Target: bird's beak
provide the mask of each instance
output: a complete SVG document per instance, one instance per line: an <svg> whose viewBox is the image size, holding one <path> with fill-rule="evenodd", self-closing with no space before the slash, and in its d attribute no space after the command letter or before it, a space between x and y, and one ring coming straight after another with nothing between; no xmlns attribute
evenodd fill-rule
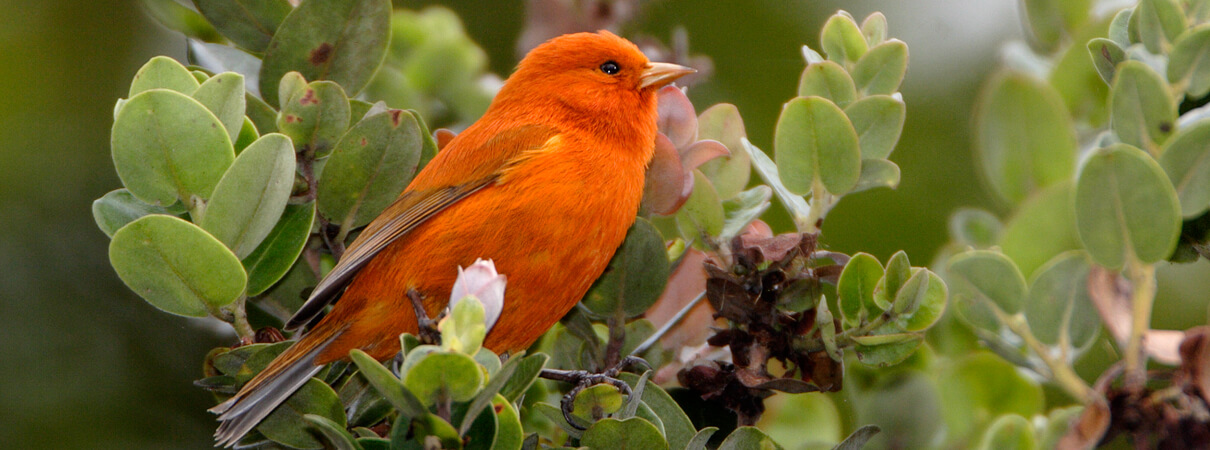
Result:
<svg viewBox="0 0 1210 450"><path fill-rule="evenodd" d="M640 76L640 88L644 88L653 87L658 88L666 85L679 78L688 74L696 72L696 70L688 67L668 63L652 62L643 71Z"/></svg>

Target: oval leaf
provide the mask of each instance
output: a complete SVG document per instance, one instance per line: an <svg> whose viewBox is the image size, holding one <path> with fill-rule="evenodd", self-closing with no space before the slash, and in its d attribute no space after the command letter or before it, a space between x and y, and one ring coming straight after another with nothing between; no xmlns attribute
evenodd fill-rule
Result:
<svg viewBox="0 0 1210 450"><path fill-rule="evenodd" d="M1169 56L1166 76L1169 82L1175 85L1184 84L1186 93L1191 97L1200 98L1210 92L1210 24L1202 24L1183 34L1176 42Z"/></svg>
<svg viewBox="0 0 1210 450"><path fill-rule="evenodd" d="M1159 148L1174 130L1176 124L1177 112L1176 105L1165 81L1152 69L1141 61L1126 61L1118 65L1118 71L1110 92L1111 128L1122 142L1146 150L1153 155L1158 154Z"/></svg>
<svg viewBox="0 0 1210 450"><path fill-rule="evenodd" d="M367 224L395 200L408 184L415 173L422 147L421 131L413 116L401 110L392 110L365 117L347 132L326 164L323 175L318 184L318 211L332 222L351 228Z"/></svg>
<svg viewBox="0 0 1210 450"><path fill-rule="evenodd" d="M866 52L868 48L865 38L852 17L846 13L842 12L830 17L823 27L821 33L820 45L830 61L841 63L850 62L857 62Z"/></svg>
<svg viewBox="0 0 1210 450"><path fill-rule="evenodd" d="M1087 46L1095 68L1098 74L1107 83L1112 83L1116 70L1116 65L1127 59L1125 50L1114 41L1104 38L1094 38L1088 42Z"/></svg>
<svg viewBox="0 0 1210 450"><path fill-rule="evenodd" d="M315 215L315 203L308 203L301 205L288 205L274 227L255 250L241 261L249 277L247 292L249 296L260 295L282 279L294 264L305 246L311 230Z"/></svg>
<svg viewBox="0 0 1210 450"><path fill-rule="evenodd" d="M425 355L407 370L403 383L406 388L427 405L432 405L444 398L457 402L470 401L483 386L484 378L479 365L470 357L463 354L439 351Z"/></svg>
<svg viewBox="0 0 1210 450"><path fill-rule="evenodd" d="M858 91L865 95L889 95L897 91L905 76L908 60L908 48L906 44L896 39L892 39L873 48L858 61L852 72L852 77Z"/></svg>
<svg viewBox="0 0 1210 450"><path fill-rule="evenodd" d="M341 85L351 94L356 94L367 84L385 57L390 34L391 4L389 0L349 0L345 1L308 1L301 4L283 20L266 49L259 82L262 93L270 104L276 103L278 82L285 73L292 71L300 72L307 80L331 80Z"/></svg>
<svg viewBox="0 0 1210 450"><path fill-rule="evenodd" d="M207 79L191 96L208 108L219 120L227 131L229 137L233 143L237 140L245 120L245 100L244 77L238 73L226 72Z"/></svg>
<svg viewBox="0 0 1210 450"><path fill-rule="evenodd" d="M171 205L179 199L187 203L194 201L193 196L206 200L235 157L231 141L223 126L213 114L197 101L181 93L162 89L154 89L133 96L122 108L116 117L111 136L111 146L116 170L124 185L139 199L152 204Z"/></svg>
<svg viewBox="0 0 1210 450"><path fill-rule="evenodd" d="M152 214L162 214L173 215L168 209L162 206L150 205L139 200L125 189L119 189L110 192L101 198L94 201L92 205L93 216L99 228L108 236L112 237L115 232L127 224L139 218Z"/></svg>
<svg viewBox="0 0 1210 450"><path fill-rule="evenodd" d="M115 233L109 247L110 262L123 282L139 295L154 306L169 313L185 316L200 317L207 315L207 305L214 307L224 306L236 300L245 291L246 275L237 258L220 242L195 225L175 217L163 215L148 215L132 222Z"/></svg>
<svg viewBox="0 0 1210 450"><path fill-rule="evenodd" d="M325 81L317 81L296 90L284 104L278 116L276 126L282 133L290 137L298 153L310 152L317 158L327 156L333 149L350 124L350 104L344 90L336 83Z"/></svg>
<svg viewBox="0 0 1210 450"><path fill-rule="evenodd" d="M946 309L948 297L948 287L940 276L924 268L921 272L927 272L928 278L927 288L920 294L915 311L908 316L898 321L902 328L908 331L924 331L933 326L940 318Z"/></svg>
<svg viewBox="0 0 1210 450"><path fill-rule="evenodd" d="M1077 146L1074 126L1060 96L1050 85L1022 74L1008 73L995 78L981 96L976 118L976 150L986 180L1001 198L1016 203L1038 189L1070 178L1075 166Z"/></svg>
<svg viewBox="0 0 1210 450"><path fill-rule="evenodd" d="M324 447L323 443L312 431L309 426L299 426L309 422L304 418L308 415L320 416L334 423L341 430L346 426L346 418L339 397L333 389L317 378L311 378L282 404L271 413L255 429L272 441L295 448L306 449L318 449Z"/></svg>
<svg viewBox="0 0 1210 450"><path fill-rule="evenodd" d="M1001 253L983 250L975 250L956 255L948 263L949 280L954 284L955 295L961 295L990 301L1007 314L1014 314L1021 310L1027 291L1025 280L1014 263Z"/></svg>
<svg viewBox="0 0 1210 450"><path fill-rule="evenodd" d="M1182 215L1186 218L1192 218L1200 215L1210 208L1210 121L1201 121L1183 129L1167 143L1159 161L1175 188L1181 207Z"/></svg>
<svg viewBox="0 0 1210 450"><path fill-rule="evenodd" d="M845 266L840 276L837 286L838 306L845 323L845 328L852 328L859 325L873 311L881 311L874 302L874 291L884 272L880 263L874 256L864 253L856 253Z"/></svg>
<svg viewBox="0 0 1210 450"><path fill-rule="evenodd" d="M1028 277L1038 268L1057 255L1065 251L1082 248L1076 229L1073 195L1074 189L1072 181L1060 183L1043 190L1028 198L1018 206L1014 214L1006 223L998 243L1003 253L1014 261L1022 273Z"/></svg>
<svg viewBox="0 0 1210 450"><path fill-rule="evenodd" d="M840 107L844 107L856 99L857 95L856 89L853 81L843 67L833 61L826 61L808 65L801 75L798 88L798 97L816 96L828 99Z"/></svg>
<svg viewBox="0 0 1210 450"><path fill-rule="evenodd" d="M688 241L700 246L707 238L721 235L725 222L725 211L717 193L706 177L695 169L692 173L693 181L691 193L676 215L676 222L682 236Z"/></svg>
<svg viewBox="0 0 1210 450"><path fill-rule="evenodd" d="M157 56L150 59L135 75L129 90L128 96L132 98L138 94L153 89L167 89L191 96L199 86L199 81L182 64L171 58L163 56Z"/></svg>
<svg viewBox="0 0 1210 450"><path fill-rule="evenodd" d="M295 159L289 137L274 133L263 136L242 152L215 188L213 197L207 206L199 225L228 246L240 258L248 256L270 232L281 217L293 187L295 168Z"/></svg>
<svg viewBox="0 0 1210 450"><path fill-rule="evenodd" d="M715 139L728 148L729 156L708 161L698 168L709 178L721 199L731 199L747 186L751 171L751 157L743 140L747 137L742 118L734 105L722 103L710 107L698 117L698 139Z"/></svg>
<svg viewBox="0 0 1210 450"><path fill-rule="evenodd" d="M862 99L847 106L844 111L857 133L862 158L887 158L892 152L900 137L905 121L905 105L901 99L885 95L874 95Z"/></svg>
<svg viewBox="0 0 1210 450"><path fill-rule="evenodd" d="M623 420L608 418L594 423L589 429L585 431L580 441L580 445L590 448L635 449L667 449L668 445L657 427L646 420L636 417Z"/></svg>
<svg viewBox="0 0 1210 450"><path fill-rule="evenodd" d="M979 249L990 247L998 242L1002 228L1002 224L996 216L986 210L974 208L961 208L950 217L948 226L951 238L960 245L973 247Z"/></svg>
<svg viewBox="0 0 1210 450"><path fill-rule="evenodd" d="M877 188L896 188L900 181L901 175L899 167L894 163L885 159L871 159L862 159L861 173L857 183L848 193L854 193L861 192Z"/></svg>
<svg viewBox="0 0 1210 450"><path fill-rule="evenodd" d="M797 97L786 104L778 121L775 133L775 158L783 184L793 193L803 195L809 193L816 177L831 194L843 194L852 189L860 176L860 150L856 132L842 111L834 104L826 99L818 97Z"/></svg>
<svg viewBox="0 0 1210 450"><path fill-rule="evenodd" d="M259 53L265 51L278 27L293 8L287 0L194 0L194 4L202 15L222 34L236 44L250 51Z"/></svg>
<svg viewBox="0 0 1210 450"><path fill-rule="evenodd" d="M1186 19L1183 11L1176 0L1141 0L1135 10L1134 16L1138 18L1138 31L1141 41L1149 52L1156 54L1161 54L1167 51L1169 46L1186 28Z"/></svg>
<svg viewBox="0 0 1210 450"><path fill-rule="evenodd" d="M1075 206L1077 227L1080 239L1097 263L1110 268L1120 268L1130 254L1146 265L1168 258L1176 244L1181 226L1180 206L1174 188L1161 168L1153 159L1138 149L1122 143L1096 150L1086 161L1078 175L1076 183Z"/></svg>
<svg viewBox="0 0 1210 450"><path fill-rule="evenodd" d="M670 271L661 234L646 219L638 218L630 228L625 240L615 253L603 275L596 281L582 300L588 310L601 317L612 317L620 310L629 318L643 313L658 299L663 290Z"/></svg>
<svg viewBox="0 0 1210 450"><path fill-rule="evenodd" d="M1088 346L1099 332L1100 320L1088 292L1088 278L1090 266L1084 253L1072 251L1062 254L1039 269L1031 284L1025 316L1030 328L1038 340L1051 346L1066 345L1068 352Z"/></svg>

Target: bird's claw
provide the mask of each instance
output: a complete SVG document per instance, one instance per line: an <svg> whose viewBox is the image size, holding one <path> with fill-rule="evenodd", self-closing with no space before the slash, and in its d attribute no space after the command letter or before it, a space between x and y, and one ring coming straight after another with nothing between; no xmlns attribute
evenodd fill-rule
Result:
<svg viewBox="0 0 1210 450"><path fill-rule="evenodd" d="M613 386L622 394L628 397L632 394L632 389L628 384L616 377L626 368L635 365L640 365L650 369L650 365L641 358L633 356L626 356L614 366L600 373L594 373L584 370L569 370L543 369L539 377L571 383L575 386L561 398L561 411L565 420L573 427L579 430L583 430L587 428L581 421L572 414L574 410L574 399L582 390L597 384L607 383Z"/></svg>
<svg viewBox="0 0 1210 450"><path fill-rule="evenodd" d="M429 317L423 305L423 299L419 292L414 289L411 289L406 293L412 305L416 319L417 319L418 331L417 338L424 344L439 345L441 342L440 333L437 327L437 322Z"/></svg>

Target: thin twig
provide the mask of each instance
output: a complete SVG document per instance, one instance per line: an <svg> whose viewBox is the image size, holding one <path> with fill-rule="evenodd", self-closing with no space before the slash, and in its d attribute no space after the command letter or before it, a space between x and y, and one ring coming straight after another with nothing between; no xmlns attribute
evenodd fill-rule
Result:
<svg viewBox="0 0 1210 450"><path fill-rule="evenodd" d="M630 352L630 356L637 356L643 354L682 320L683 320L692 309L704 299L706 295L706 291L702 291L692 300L681 309L660 328L647 339L638 345L634 350Z"/></svg>

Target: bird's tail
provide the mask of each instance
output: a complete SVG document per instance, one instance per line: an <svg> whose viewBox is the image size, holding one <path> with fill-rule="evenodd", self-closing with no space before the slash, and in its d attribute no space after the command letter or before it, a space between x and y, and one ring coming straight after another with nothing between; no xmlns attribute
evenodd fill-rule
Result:
<svg viewBox="0 0 1210 450"><path fill-rule="evenodd" d="M316 358L330 343L344 331L343 327L331 328L320 326L314 329L276 358L260 373L243 386L237 394L226 401L210 409L212 413L219 414L218 420L220 424L215 434L216 445L229 447L234 445L321 369L321 365L316 365Z"/></svg>

